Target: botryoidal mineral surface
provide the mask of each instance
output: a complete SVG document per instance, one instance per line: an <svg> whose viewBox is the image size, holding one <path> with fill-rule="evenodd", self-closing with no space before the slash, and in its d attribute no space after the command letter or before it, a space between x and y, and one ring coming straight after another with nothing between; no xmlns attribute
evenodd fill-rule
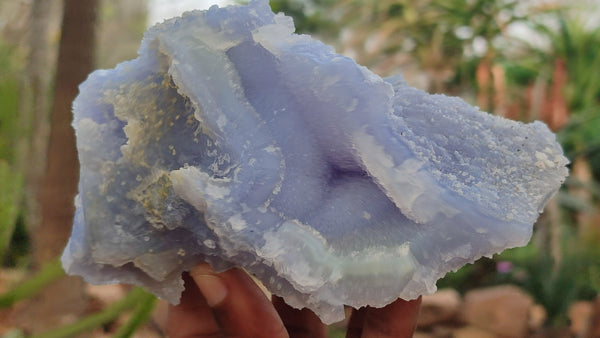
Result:
<svg viewBox="0 0 600 338"><path fill-rule="evenodd" d="M307 35L296 35L291 17L272 13L266 0L239 6L193 11L150 28L143 38L137 59L119 64L115 69L94 71L83 84L73 106L81 172L72 236L61 259L68 274L82 275L89 283L130 283L142 286L172 303L178 303L183 289L181 274L200 262L209 262L218 272L238 265L256 277L272 292L294 307L312 309L326 324L344 319L343 305L381 307L399 298L409 299L434 292L437 279L481 257L526 244L532 234L532 226L548 199L556 192L567 175L566 160L554 136L542 122L524 124L484 113L457 98L428 94L407 85L400 76L383 79Z"/></svg>

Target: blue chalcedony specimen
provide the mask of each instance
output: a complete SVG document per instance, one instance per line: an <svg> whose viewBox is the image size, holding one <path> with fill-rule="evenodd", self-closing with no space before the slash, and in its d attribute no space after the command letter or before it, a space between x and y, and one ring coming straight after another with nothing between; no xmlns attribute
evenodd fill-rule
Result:
<svg viewBox="0 0 600 338"><path fill-rule="evenodd" d="M258 278L273 293L283 297L291 306L311 308L327 324L344 318L343 305L381 307L400 297L407 299L434 292L437 279L469 262L528 242L535 221L547 201L565 180L567 162L554 136L543 123L524 124L483 113L457 98L429 94L407 86L400 76L383 79L307 35L296 35L291 17L272 13L266 0L238 6L190 12L150 28L145 35L137 59L122 63L112 70L97 70L82 84L73 108L81 168L73 234L62 258L65 269L93 283L125 282L139 285L176 304L183 289L180 273L205 260L219 271L239 265Z"/></svg>

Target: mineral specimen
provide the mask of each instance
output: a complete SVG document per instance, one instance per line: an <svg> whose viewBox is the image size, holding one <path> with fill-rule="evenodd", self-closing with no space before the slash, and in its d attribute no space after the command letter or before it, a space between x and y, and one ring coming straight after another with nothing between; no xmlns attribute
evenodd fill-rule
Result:
<svg viewBox="0 0 600 338"><path fill-rule="evenodd" d="M178 303L183 287L180 273L205 260L219 271L239 265L262 281L270 291L283 297L292 307L309 307L327 324L344 318L343 305L381 307L400 297L408 300L434 291L437 278L468 263L508 248L527 244L539 212L567 176L566 161L554 136L542 122L524 124L483 113L456 98L429 94L407 86L400 76L384 80L307 35L296 35L291 17L272 13L266 0L238 6L190 12L150 28L145 35L137 59L120 64L113 70L97 70L82 84L73 108L81 170L77 207L72 236L61 260L66 270L93 283L125 282L140 285L173 303Z"/></svg>

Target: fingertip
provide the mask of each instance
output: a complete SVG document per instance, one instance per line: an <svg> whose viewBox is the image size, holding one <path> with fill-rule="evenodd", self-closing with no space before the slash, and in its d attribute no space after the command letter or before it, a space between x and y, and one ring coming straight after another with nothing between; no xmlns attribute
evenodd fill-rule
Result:
<svg viewBox="0 0 600 338"><path fill-rule="evenodd" d="M301 309L297 309L290 306L280 297L276 296L272 296L272 302L291 338L322 338L327 337L327 329L326 325L322 323L318 316L313 312L307 308Z"/></svg>
<svg viewBox="0 0 600 338"><path fill-rule="evenodd" d="M208 263L198 265L191 270L190 274L210 307L218 307L225 299L227 297L228 291L227 287L223 279L211 268Z"/></svg>
<svg viewBox="0 0 600 338"><path fill-rule="evenodd" d="M353 309L348 322L347 327L346 334L346 338L360 338L362 335L363 326L367 311L370 308L366 307L363 307L359 309Z"/></svg>
<svg viewBox="0 0 600 338"><path fill-rule="evenodd" d="M173 338L184 337L216 336L220 333L220 329L213 315L212 310L208 305L195 283L194 279L187 273L183 273L183 278L185 287L179 305L169 305L167 324L167 328L168 336Z"/></svg>
<svg viewBox="0 0 600 338"><path fill-rule="evenodd" d="M253 280L242 270L234 268L218 274L207 264L201 264L191 269L190 274L202 294L205 301L210 307L216 321L226 336L243 337L260 337L279 338L288 337L285 327L275 309L268 298Z"/></svg>
<svg viewBox="0 0 600 338"><path fill-rule="evenodd" d="M279 315L265 294L246 272L240 269L234 268L220 274L229 289L229 293L224 302L215 308L215 312L217 319L228 332L231 336L240 337L254 337L285 338L289 337L285 327Z"/></svg>
<svg viewBox="0 0 600 338"><path fill-rule="evenodd" d="M399 299L388 305L382 308L368 308L364 320L362 333L362 337L412 337L416 327L417 319L420 309L421 297L408 301Z"/></svg>

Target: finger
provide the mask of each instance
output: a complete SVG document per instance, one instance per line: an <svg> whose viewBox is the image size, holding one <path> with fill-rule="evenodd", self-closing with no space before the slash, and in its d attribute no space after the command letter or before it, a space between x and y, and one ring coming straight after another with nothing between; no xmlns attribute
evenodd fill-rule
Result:
<svg viewBox="0 0 600 338"><path fill-rule="evenodd" d="M195 283L188 273L183 273L183 277L185 289L182 295L180 304L176 306L170 305L168 314L167 329L169 336L173 338L196 337L215 337L220 336L220 329L215 319L211 309L206 302Z"/></svg>
<svg viewBox="0 0 600 338"><path fill-rule="evenodd" d="M412 337L415 330L421 302L421 296L415 300L407 301L400 299L382 308L368 308L364 318L362 333L361 337L366 338L377 337L381 338L390 337Z"/></svg>
<svg viewBox="0 0 600 338"><path fill-rule="evenodd" d="M346 333L346 338L361 338L362 334L363 327L366 314L369 307L362 307L359 309L355 309L353 310L348 323Z"/></svg>
<svg viewBox="0 0 600 338"><path fill-rule="evenodd" d="M289 337L283 324L273 305L262 291L246 273L238 269L231 269L222 273L216 274L208 264L200 264L189 272L206 300L208 305L212 307L215 318L221 328L226 335L236 337L269 337L278 338Z"/></svg>
<svg viewBox="0 0 600 338"><path fill-rule="evenodd" d="M327 337L327 328L313 312L306 308L302 309L303 310L296 309L286 304L282 297L274 296L272 298L272 302L276 310L281 318L290 338L322 338Z"/></svg>

